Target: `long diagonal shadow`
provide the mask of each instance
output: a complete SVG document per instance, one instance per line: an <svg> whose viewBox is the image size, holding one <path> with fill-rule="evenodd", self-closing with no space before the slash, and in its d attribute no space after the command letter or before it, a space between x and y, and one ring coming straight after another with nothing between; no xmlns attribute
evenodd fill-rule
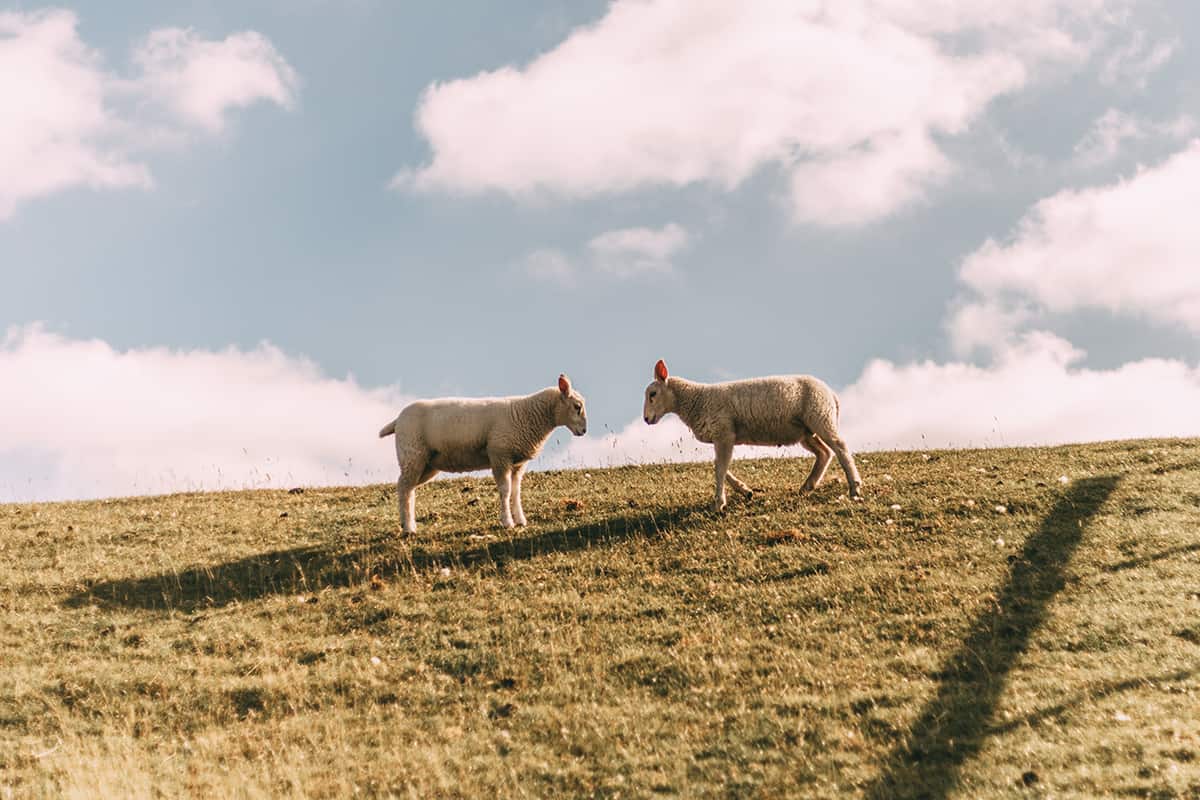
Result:
<svg viewBox="0 0 1200 800"><path fill-rule="evenodd" d="M363 583L373 575L384 577L443 566L476 567L487 565L502 571L509 562L531 559L552 552L570 552L595 546L604 546L637 536L654 537L689 518L706 513L707 505L615 518L459 549L451 547L435 550L397 547L397 538L386 535L351 543L351 548L318 545L265 552L220 564L199 566L142 577L101 582L64 600L67 606L79 606L94 602L131 608L195 610L254 600L269 595L302 593Z"/></svg>
<svg viewBox="0 0 1200 800"><path fill-rule="evenodd" d="M1063 569L1079 544L1086 521L1095 515L1114 490L1119 480L1115 475L1077 481L1056 504L1013 564L996 604L977 618L960 648L947 660L939 674L939 689L920 714L905 742L889 755L877 779L865 788L866 798L944 798L956 786L962 763L979 751L988 732L987 725L1015 661L1026 648L1031 637L1045 619L1049 603L1064 585Z"/></svg>

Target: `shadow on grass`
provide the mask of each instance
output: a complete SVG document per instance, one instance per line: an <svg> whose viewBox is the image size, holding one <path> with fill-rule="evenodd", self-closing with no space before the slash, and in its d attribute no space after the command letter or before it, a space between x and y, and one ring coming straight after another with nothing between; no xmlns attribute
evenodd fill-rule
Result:
<svg viewBox="0 0 1200 800"><path fill-rule="evenodd" d="M1146 566L1154 562L1170 558L1177 555L1182 555L1193 552L1200 551L1200 543L1191 545L1174 547L1157 553L1131 559L1106 566L1104 570L1108 572L1114 572Z"/></svg>
<svg viewBox="0 0 1200 800"><path fill-rule="evenodd" d="M1182 670L1115 681L1106 681L1086 691L1077 694L1061 702L1035 711L1022 717L989 727L988 734L1006 733L1028 725L1036 725L1048 720L1059 719L1084 704L1095 703L1111 696L1133 690L1165 683L1179 683L1190 679L1200 673L1200 669Z"/></svg>
<svg viewBox="0 0 1200 800"><path fill-rule="evenodd" d="M179 571L99 583L66 599L65 605L73 607L94 603L145 609L176 609L187 612L248 601L271 595L314 592L327 587L337 588L366 583L373 575L381 578L447 566L503 571L509 562L532 559L544 554L568 552L612 544L635 537L656 538L664 530L694 517L707 515L707 505L614 518L508 539L500 539L471 547L428 550L420 546L405 548L403 540L388 534L346 543L343 547L320 545L270 551L219 564L196 566Z"/></svg>
<svg viewBox="0 0 1200 800"><path fill-rule="evenodd" d="M1011 668L1045 618L1048 605L1064 585L1063 570L1079 544L1086 522L1097 513L1119 483L1116 475L1079 480L1064 494L1028 541L1013 565L996 603L976 620L962 645L941 668L937 693L921 712L905 742L889 755L875 781L866 787L866 798L943 798L955 787L961 765L979 750L988 733L988 724Z"/></svg>

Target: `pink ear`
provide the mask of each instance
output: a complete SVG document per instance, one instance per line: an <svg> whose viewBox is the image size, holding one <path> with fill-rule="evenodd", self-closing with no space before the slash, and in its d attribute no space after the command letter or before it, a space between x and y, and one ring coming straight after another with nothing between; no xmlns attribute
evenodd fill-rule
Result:
<svg viewBox="0 0 1200 800"><path fill-rule="evenodd" d="M568 396L571 388L569 379L564 374L560 374L558 381L558 386L559 390L564 396Z"/></svg>
<svg viewBox="0 0 1200 800"><path fill-rule="evenodd" d="M664 360L660 359L657 362L654 368L654 376L656 380L665 381L668 377L668 371Z"/></svg>

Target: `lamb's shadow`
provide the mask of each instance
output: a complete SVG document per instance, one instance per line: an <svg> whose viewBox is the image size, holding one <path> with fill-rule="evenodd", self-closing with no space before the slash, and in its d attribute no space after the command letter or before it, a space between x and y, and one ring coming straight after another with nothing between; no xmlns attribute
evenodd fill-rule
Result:
<svg viewBox="0 0 1200 800"><path fill-rule="evenodd" d="M186 612L255 600L270 595L302 593L361 584L375 575L381 578L443 567L504 570L508 563L535 558L542 555L612 545L634 537L653 538L691 518L708 516L707 506L696 506L623 516L510 538L499 538L463 548L426 549L420 546L408 548L394 536L384 535L333 545L318 545L271 551L219 564L198 566L141 577L101 582L66 599L65 604L76 607L93 603L143 609L175 609Z"/></svg>
<svg viewBox="0 0 1200 800"><path fill-rule="evenodd" d="M1160 552L1126 560L1104 567L1106 572L1115 572L1142 567L1158 561L1169 559L1175 556L1188 554L1193 552L1200 551L1200 543L1190 545L1173 547Z"/></svg>
<svg viewBox="0 0 1200 800"><path fill-rule="evenodd" d="M1118 484L1117 476L1105 476L1078 481L1056 504L1014 562L996 602L976 619L963 643L940 669L938 690L913 725L907 740L890 753L877 779L865 788L864 796L871 798L943 798L955 787L962 763L979 751L989 732L989 722L1012 667L1046 617L1047 607L1064 585L1063 570L1080 542L1086 522L1096 514Z"/></svg>

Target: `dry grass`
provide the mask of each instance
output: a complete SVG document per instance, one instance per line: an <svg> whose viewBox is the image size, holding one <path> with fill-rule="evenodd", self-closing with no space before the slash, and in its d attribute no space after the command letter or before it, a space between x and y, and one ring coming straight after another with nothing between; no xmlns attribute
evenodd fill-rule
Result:
<svg viewBox="0 0 1200 800"><path fill-rule="evenodd" d="M737 471L761 492L720 516L709 515L710 467L698 465L532 474L525 484L530 528L510 534L493 528L495 492L483 478L437 482L419 493L420 534L400 539L392 487L216 494L0 508L0 796L544 796L1200 797L1200 441L1121 442L1047 449L870 454L861 459L868 499L852 504L838 482L801 498L805 464L752 461Z"/></svg>

